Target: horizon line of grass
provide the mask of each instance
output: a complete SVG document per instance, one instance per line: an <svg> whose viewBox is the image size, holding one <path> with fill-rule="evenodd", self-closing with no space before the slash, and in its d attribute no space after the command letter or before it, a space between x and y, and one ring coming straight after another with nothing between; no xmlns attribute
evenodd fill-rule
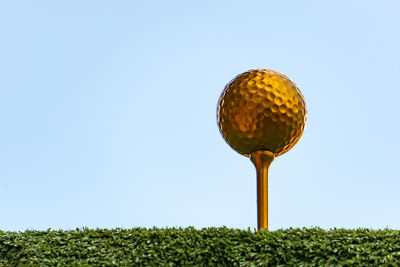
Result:
<svg viewBox="0 0 400 267"><path fill-rule="evenodd" d="M49 229L45 231L29 230L22 232L0 231L0 266L54 266L58 265L93 266L121 266L132 265L145 266L150 265L161 266L202 266L207 265L253 266L304 265L310 266L331 265L353 265L366 266L389 265L400 266L400 231L389 229L376 230L363 228L351 229L335 228L328 230L316 227L312 228L299 228L279 229L274 231L250 229L245 230L222 227L218 228L214 227L204 228L198 230L193 227L183 228L143 228L139 227L128 229L119 228L111 229L91 229L85 227L72 230L55 230Z"/></svg>

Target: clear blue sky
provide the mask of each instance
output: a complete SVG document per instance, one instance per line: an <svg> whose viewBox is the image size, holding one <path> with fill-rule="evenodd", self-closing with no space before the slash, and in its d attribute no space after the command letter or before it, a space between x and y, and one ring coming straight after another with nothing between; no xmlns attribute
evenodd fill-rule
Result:
<svg viewBox="0 0 400 267"><path fill-rule="evenodd" d="M255 68L271 68L288 75L302 90L308 106L308 122L303 136L294 148L274 161L270 169L270 229L293 227L400 228L400 179L399 168L400 32L399 1L173 1L2 1L0 9L0 230L48 229L73 229L77 227L194 227L225 226L239 228L256 227L256 185L255 170L249 159L234 152L222 139L216 123L216 106L218 98L226 83L239 73Z"/></svg>

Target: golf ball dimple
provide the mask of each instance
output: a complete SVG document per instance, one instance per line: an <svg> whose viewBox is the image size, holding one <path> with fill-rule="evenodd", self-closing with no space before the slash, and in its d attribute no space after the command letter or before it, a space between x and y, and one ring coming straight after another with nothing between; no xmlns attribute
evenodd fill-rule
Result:
<svg viewBox="0 0 400 267"><path fill-rule="evenodd" d="M291 149L298 141L303 133L307 114L306 107L303 95L294 83L289 78L284 75L272 70L262 69L258 69L245 72L236 77L226 85L218 101L217 114L217 120L220 131L223 137L230 146L239 153L248 156L253 152L259 150L267 150L272 152L275 156L279 156Z"/></svg>

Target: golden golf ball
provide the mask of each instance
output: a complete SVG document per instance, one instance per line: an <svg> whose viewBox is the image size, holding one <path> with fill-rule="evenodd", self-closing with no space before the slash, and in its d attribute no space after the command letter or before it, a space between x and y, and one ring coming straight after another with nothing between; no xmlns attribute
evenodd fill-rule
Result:
<svg viewBox="0 0 400 267"><path fill-rule="evenodd" d="M217 120L220 131L224 139L234 150L243 155L248 156L253 152L259 150L266 150L272 152L275 156L279 156L291 149L299 140L304 130L307 114L305 102L302 94L296 85L286 76L276 71L265 69L257 69L244 72L236 77L226 85L218 101L217 114Z"/></svg>

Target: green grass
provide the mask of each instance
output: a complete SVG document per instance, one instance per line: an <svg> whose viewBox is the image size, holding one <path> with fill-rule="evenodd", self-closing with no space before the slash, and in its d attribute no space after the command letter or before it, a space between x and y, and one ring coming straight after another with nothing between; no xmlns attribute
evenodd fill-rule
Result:
<svg viewBox="0 0 400 267"><path fill-rule="evenodd" d="M135 228L131 229L96 230L80 229L72 231L57 231L53 230L43 231L5 232L0 231L0 266L133 266L194 266L213 266L217 265L232 266L276 266L280 265L299 266L335 266L339 265L378 266L400 266L400 231L387 229L376 231L364 229L352 230L337 229L326 231L318 228L306 229L292 229L272 231L250 231L225 228L210 228L199 230L193 228L179 229L151 229Z"/></svg>

